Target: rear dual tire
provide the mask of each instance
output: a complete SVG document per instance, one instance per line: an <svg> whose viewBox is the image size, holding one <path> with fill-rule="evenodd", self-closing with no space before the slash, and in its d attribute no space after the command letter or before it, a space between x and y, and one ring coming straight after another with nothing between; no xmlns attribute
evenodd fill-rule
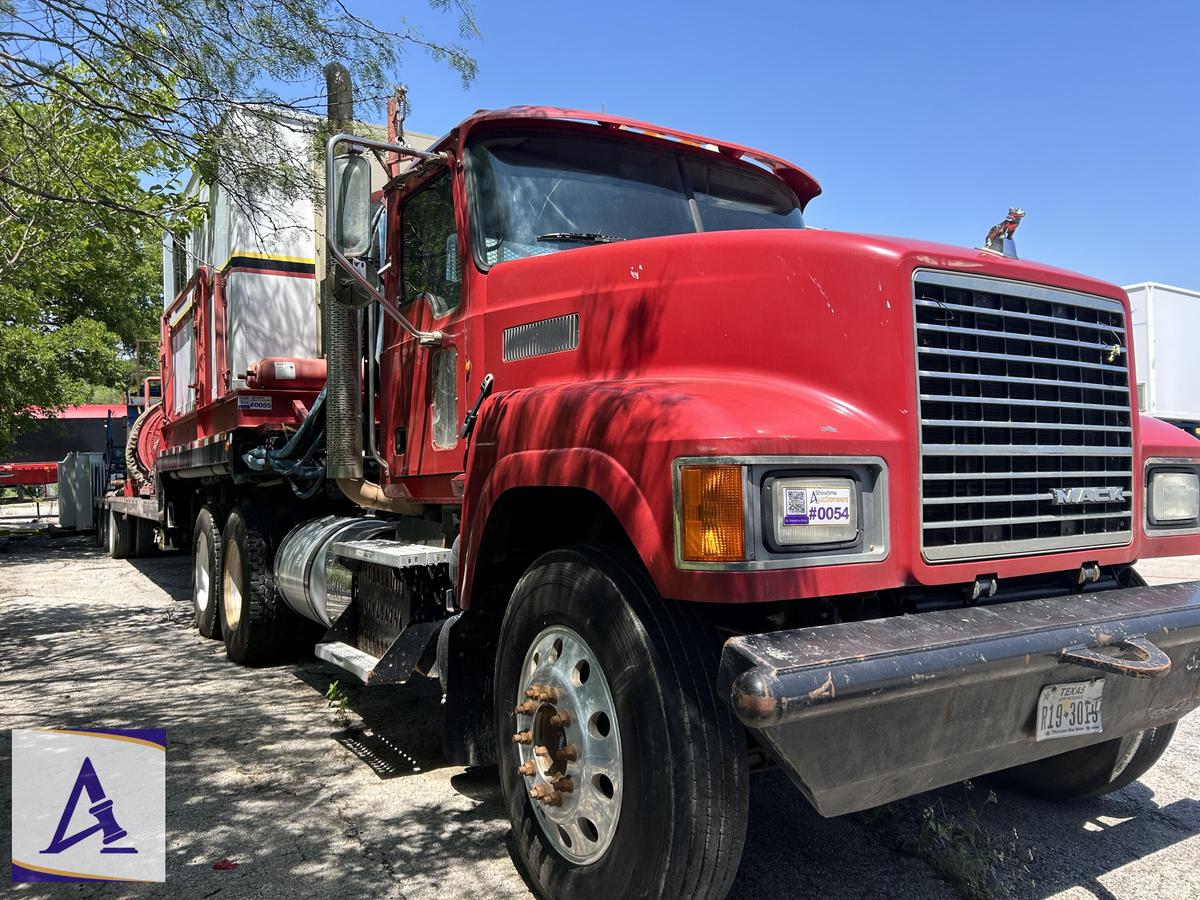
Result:
<svg viewBox="0 0 1200 900"><path fill-rule="evenodd" d="M744 730L715 692L719 645L690 608L659 598L636 564L607 549L580 548L550 552L536 561L516 586L501 628L495 680L495 716L501 784L521 863L540 895L559 898L724 897L735 876L744 842L748 801L748 770ZM600 734L593 719L605 707L614 711L607 738L620 746L604 750L598 768L611 773L611 783L594 782L582 728ZM542 741L577 747L581 753L558 771L528 747ZM577 657L588 662L591 680L602 679L604 690L578 701L562 679L580 680ZM514 710L526 701L530 678L556 683L554 699L525 714ZM570 778L574 785L552 804L529 795L550 789L549 777ZM566 655L562 676L533 658L549 648ZM620 804L595 823L582 813L605 797ZM567 727L550 726L550 712L567 713ZM515 743L513 735L529 730L531 742ZM597 783L601 799L582 795Z"/></svg>
<svg viewBox="0 0 1200 900"><path fill-rule="evenodd" d="M226 523L221 540L221 579L219 611L219 623L229 659L242 665L253 666L267 665L282 661L293 653L301 636L307 632L306 623L287 606L276 587L273 566L280 531L265 509L257 506L241 506L232 511Z"/></svg>
<svg viewBox="0 0 1200 900"><path fill-rule="evenodd" d="M221 639L220 609L222 595L223 569L222 563L223 557L222 531L225 523L220 509L206 506L198 514L193 531L193 572L192 583L194 618L198 633L206 638Z"/></svg>
<svg viewBox="0 0 1200 900"><path fill-rule="evenodd" d="M156 527L152 521L118 513L112 509L108 509L103 529L106 548L109 556L114 559L126 559L146 556L157 546L156 535Z"/></svg>
<svg viewBox="0 0 1200 900"><path fill-rule="evenodd" d="M139 518L134 521L134 557L144 557L150 555L158 546L156 525L149 520Z"/></svg>
<svg viewBox="0 0 1200 900"><path fill-rule="evenodd" d="M121 514L110 508L107 512L105 532L106 544L108 555L114 559L125 559L136 555L137 520L128 516Z"/></svg>

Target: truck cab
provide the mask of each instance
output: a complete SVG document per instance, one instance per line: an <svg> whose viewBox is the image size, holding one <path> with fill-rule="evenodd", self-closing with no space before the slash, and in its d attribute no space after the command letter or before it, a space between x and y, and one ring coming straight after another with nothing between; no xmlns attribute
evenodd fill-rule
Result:
<svg viewBox="0 0 1200 900"><path fill-rule="evenodd" d="M407 146L394 113L386 140L343 132L328 139L323 386L277 431L233 431L204 470L169 474L165 492L192 491L197 545L197 620L241 663L267 662L319 626L315 654L374 684L427 675L442 680L447 758L468 765L496 762L520 862L544 896L724 896L739 865L751 769L778 764L823 815L840 815L990 772L1066 800L1116 790L1161 756L1179 718L1200 704L1200 593L1194 585L1147 588L1132 566L1141 557L1200 552L1200 441L1137 411L1129 298L1118 287L1001 252L807 228L803 211L821 190L814 177L782 158L747 147L606 114L525 106L475 114L425 150ZM386 175L372 191L372 159Z"/></svg>

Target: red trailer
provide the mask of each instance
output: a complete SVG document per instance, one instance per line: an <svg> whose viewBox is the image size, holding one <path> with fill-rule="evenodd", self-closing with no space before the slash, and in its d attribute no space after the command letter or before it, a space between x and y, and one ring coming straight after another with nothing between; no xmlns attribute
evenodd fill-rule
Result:
<svg viewBox="0 0 1200 900"><path fill-rule="evenodd" d="M1142 557L1200 552L1200 441L1138 412L1132 392L1129 300L1117 286L1011 256L1010 243L975 249L804 228L803 208L821 192L813 176L774 154L607 114L527 107L473 114L426 152L405 145L394 116L387 142L341 134L328 142L329 254L338 265L322 279L323 356L265 351L245 370L227 363L232 317L228 271L199 269L167 309L163 325L164 421L153 496L110 499L109 548L123 556L150 540L193 548L196 625L240 664L260 665L310 651L376 685L427 675L443 683L446 757L457 764L497 762L520 860L540 892L550 897L723 896L737 869L746 827L748 773L766 760L781 765L822 815L839 815L997 769L1064 800L1113 790L1143 773L1162 753L1179 718L1200 704L1200 591L1195 584L1147 588L1131 565ZM374 156L387 166L382 194L370 184ZM274 279L309 277L275 259ZM180 360L192 360L182 405Z"/></svg>
<svg viewBox="0 0 1200 900"><path fill-rule="evenodd" d="M57 483L57 463L6 463L0 465L0 487L18 486L42 486Z"/></svg>

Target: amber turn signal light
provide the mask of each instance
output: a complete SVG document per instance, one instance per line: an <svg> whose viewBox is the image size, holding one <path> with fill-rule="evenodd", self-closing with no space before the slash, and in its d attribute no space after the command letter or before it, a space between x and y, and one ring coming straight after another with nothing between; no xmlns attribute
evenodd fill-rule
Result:
<svg viewBox="0 0 1200 900"><path fill-rule="evenodd" d="M743 480L741 467L736 465L683 466L680 471L682 514L682 557L689 561L712 562L742 561L745 557L743 498Z"/></svg>

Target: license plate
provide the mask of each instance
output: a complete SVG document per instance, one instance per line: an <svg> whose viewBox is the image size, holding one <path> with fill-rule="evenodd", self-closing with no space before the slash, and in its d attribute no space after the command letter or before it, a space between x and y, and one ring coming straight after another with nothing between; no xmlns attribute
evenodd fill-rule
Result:
<svg viewBox="0 0 1200 900"><path fill-rule="evenodd" d="M1039 742L1051 739L1103 732L1102 717L1103 678L1094 681L1051 685L1044 687L1041 692L1038 705L1036 738Z"/></svg>

